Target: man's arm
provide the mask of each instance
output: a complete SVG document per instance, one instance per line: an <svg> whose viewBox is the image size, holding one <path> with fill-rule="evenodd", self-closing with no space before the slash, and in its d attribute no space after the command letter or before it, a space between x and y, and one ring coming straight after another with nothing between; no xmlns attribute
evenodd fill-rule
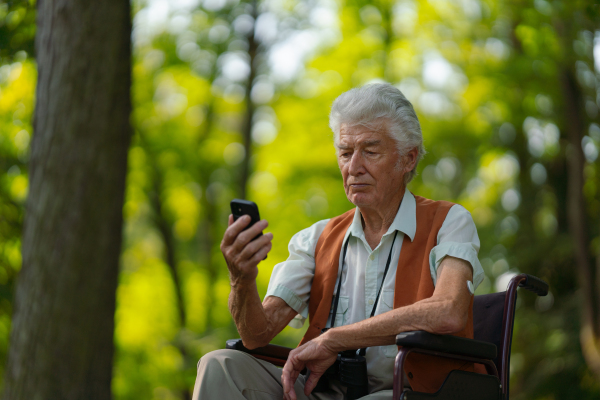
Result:
<svg viewBox="0 0 600 400"><path fill-rule="evenodd" d="M472 268L468 262L454 257L446 257L442 262L438 270L438 281L433 296L405 307L395 309L355 324L340 327L329 331L323 339L325 344L337 352L350 349L394 344L396 335L401 332L419 330L437 334L451 334L462 330L467 323L469 307L472 296L467 287L467 280L472 280Z"/></svg>
<svg viewBox="0 0 600 400"><path fill-rule="evenodd" d="M297 313L286 302L280 298L272 296L266 298L261 305L255 282L252 286L232 288L229 298L229 308L245 347L251 349L267 345L273 338L287 326Z"/></svg>
<svg viewBox="0 0 600 400"><path fill-rule="evenodd" d="M266 345L292 320L297 313L281 299L276 297L267 297L261 305L256 284L256 277L258 273L258 263L265 258L271 248L272 233L268 233L253 240L268 224L265 220L260 221L248 229L243 231L250 221L249 216L243 216L233 223L233 218L230 214L229 221L229 226L224 235L221 248L228 266L230 277L231 290L229 298L229 308L245 347L251 349Z"/></svg>
<svg viewBox="0 0 600 400"><path fill-rule="evenodd" d="M293 385L300 371L307 366L312 372L305 385L305 393L308 395L316 385L320 377L335 360L338 352L351 349L395 344L395 336L401 332L419 330L440 334L450 334L462 330L467 323L471 294L467 288L467 280L472 280L473 270L469 263L460 259L446 256L438 269L437 283L433 296L408 306L392 310L354 324L334 328L291 352L282 374L285 399L297 399L293 390Z"/></svg>

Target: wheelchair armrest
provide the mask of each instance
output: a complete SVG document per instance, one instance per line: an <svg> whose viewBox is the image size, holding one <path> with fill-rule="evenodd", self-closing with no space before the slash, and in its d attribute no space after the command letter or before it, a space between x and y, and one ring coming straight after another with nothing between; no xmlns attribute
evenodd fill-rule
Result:
<svg viewBox="0 0 600 400"><path fill-rule="evenodd" d="M543 280L532 275L525 274L526 279L519 284L519 287L522 287L537 294L539 296L546 296L549 289L549 285Z"/></svg>
<svg viewBox="0 0 600 400"><path fill-rule="evenodd" d="M260 358L262 357L286 361L290 352L293 349L282 346L270 344L266 346L253 349L247 349L243 344L241 339L231 339L226 341L226 349L233 349L257 356Z"/></svg>
<svg viewBox="0 0 600 400"><path fill-rule="evenodd" d="M449 335L441 335L433 334L423 331L411 331L401 333L396 336L396 344L400 346L417 348L457 355L491 360L496 358L497 352L496 346L491 343L465 338Z"/></svg>

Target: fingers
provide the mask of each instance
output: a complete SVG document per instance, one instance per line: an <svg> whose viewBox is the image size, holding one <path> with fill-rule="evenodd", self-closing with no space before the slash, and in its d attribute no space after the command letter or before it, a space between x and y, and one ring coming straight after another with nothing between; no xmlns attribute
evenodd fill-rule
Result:
<svg viewBox="0 0 600 400"><path fill-rule="evenodd" d="M262 220L256 223L249 228L244 230L247 227L251 220L249 216L244 215L230 225L225 232L221 246L222 251L226 248L233 247L236 252L240 251L251 241L258 235L268 226L268 222L266 220Z"/></svg>
<svg viewBox="0 0 600 400"><path fill-rule="evenodd" d="M297 400L296 394L294 390L294 385L298 376L300 372L304 367L304 363L299 362L295 356L291 352L282 371L282 381L284 396L285 400Z"/></svg>
<svg viewBox="0 0 600 400"><path fill-rule="evenodd" d="M293 374L295 375L288 375L285 379L282 375L282 383L284 383L283 387L284 397L286 399L293 400L297 400L297 398L294 387L298 374Z"/></svg>
<svg viewBox="0 0 600 400"><path fill-rule="evenodd" d="M249 261L249 264L253 265L259 263L266 258L267 254L271 251L272 245L271 241L272 237L272 233L267 235L271 235L271 239L269 239L269 242L258 250L252 257Z"/></svg>
<svg viewBox="0 0 600 400"><path fill-rule="evenodd" d="M223 253L227 252L229 248L233 249L234 253L238 253L242 251L246 245L268 226L268 222L266 220L262 220L256 223L245 231L244 230L250 222L250 217L245 215L241 217L233 223L231 214L229 220L230 225L225 232L220 246ZM259 247L254 248L252 254L253 254L257 251ZM261 244L263 245L267 243L266 242Z"/></svg>
<svg viewBox="0 0 600 400"><path fill-rule="evenodd" d="M296 400L296 397L294 389L294 383L295 383L292 379L290 371L284 369L282 373L282 380L284 399L289 400Z"/></svg>
<svg viewBox="0 0 600 400"><path fill-rule="evenodd" d="M309 396L316 386L319 380L323 374L321 373L316 373L312 371L311 371L310 375L305 383L304 392L306 396Z"/></svg>
<svg viewBox="0 0 600 400"><path fill-rule="evenodd" d="M251 241L242 248L240 254L239 252L239 257L240 261L245 260L251 259L254 255L265 247L271 244L271 241L273 237L273 233L268 233L261 236L255 240ZM263 259L266 254L264 252Z"/></svg>
<svg viewBox="0 0 600 400"><path fill-rule="evenodd" d="M261 220L253 225L249 228L238 234L238 237L234 241L233 246L239 250L243 249L250 242L265 229L268 227L268 222L265 220Z"/></svg>
<svg viewBox="0 0 600 400"><path fill-rule="evenodd" d="M228 223L229 225L225 232L221 246L223 249L223 246L230 246L234 242L241 231L250 223L251 219L249 216L245 215L237 219L237 221L233 222L233 216L230 214Z"/></svg>
<svg viewBox="0 0 600 400"><path fill-rule="evenodd" d="M268 226L268 222L265 219L258 222L246 229L251 220L250 216L244 215L234 222L231 214L228 221L229 225L225 233L222 241L220 247L227 264L232 282L240 279L255 279L258 272L257 265L265 258L272 247L271 241L273 237L273 233L268 233L260 236L254 240L260 232Z"/></svg>

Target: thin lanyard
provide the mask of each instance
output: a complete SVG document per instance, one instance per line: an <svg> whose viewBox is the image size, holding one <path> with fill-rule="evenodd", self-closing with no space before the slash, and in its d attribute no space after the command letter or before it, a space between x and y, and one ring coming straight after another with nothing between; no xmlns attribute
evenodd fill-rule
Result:
<svg viewBox="0 0 600 400"><path fill-rule="evenodd" d="M342 266L339 279L337 290L337 294L334 303L332 319L330 328L334 327L337 310L340 296L341 285L343 274L343 267L348 245L350 236L349 235L344 245L342 257ZM398 231L396 229L394 236L384 272L384 273L381 285L379 288L371 313L370 318L374 316L385 280L389 267L391 260L393 249Z"/></svg>

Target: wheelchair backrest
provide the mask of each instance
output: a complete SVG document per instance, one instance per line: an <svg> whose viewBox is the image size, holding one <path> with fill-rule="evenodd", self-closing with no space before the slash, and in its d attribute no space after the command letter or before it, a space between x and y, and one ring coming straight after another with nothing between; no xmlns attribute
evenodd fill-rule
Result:
<svg viewBox="0 0 600 400"><path fill-rule="evenodd" d="M549 288L546 282L534 276L525 274L518 274L511 278L506 292L475 296L473 308L474 339L489 342L495 344L498 350L496 359L493 360L498 370L502 387L502 393L508 400L509 392L509 372L510 356L514 322L514 317L517 295L517 288L521 287L535 293L539 296L546 296Z"/></svg>
<svg viewBox="0 0 600 400"><path fill-rule="evenodd" d="M474 339L489 342L495 344L498 350L498 356L493 360L499 370L500 366L499 358L501 353L504 311L506 292L500 292L483 295L474 296L473 313Z"/></svg>

